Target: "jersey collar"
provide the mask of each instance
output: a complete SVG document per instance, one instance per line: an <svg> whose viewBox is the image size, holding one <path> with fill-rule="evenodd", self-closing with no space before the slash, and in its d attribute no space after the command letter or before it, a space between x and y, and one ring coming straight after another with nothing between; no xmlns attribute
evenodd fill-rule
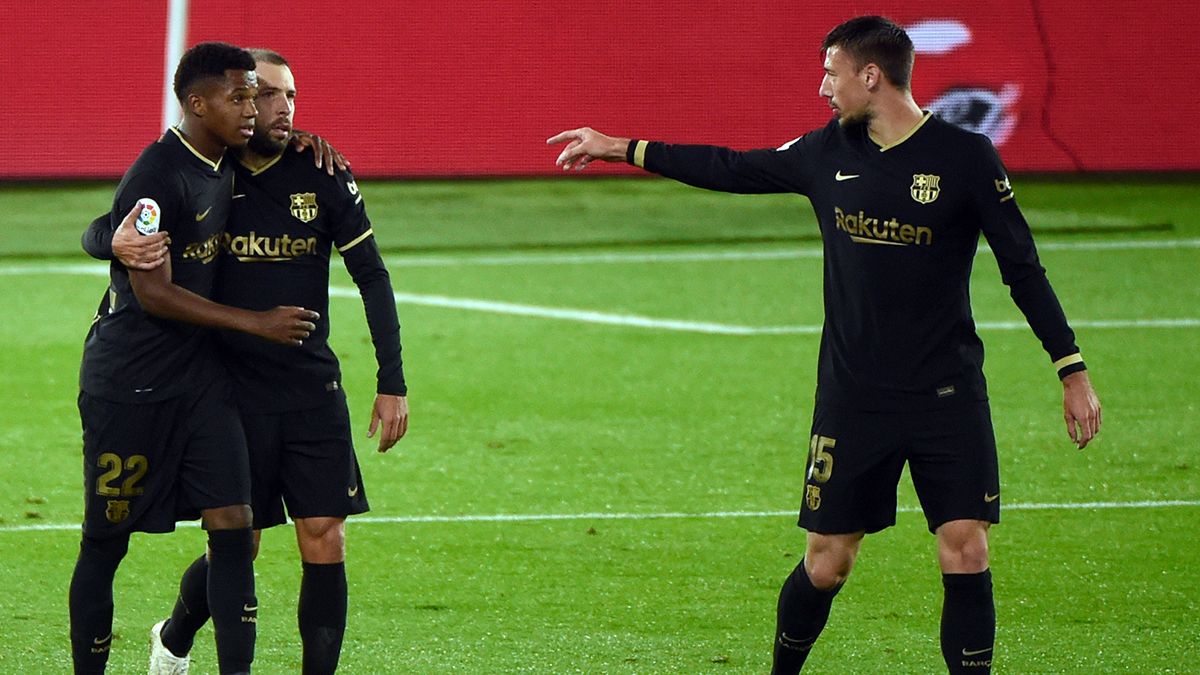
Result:
<svg viewBox="0 0 1200 675"><path fill-rule="evenodd" d="M193 154L197 158L206 165L215 171L219 171L220 165L224 158L224 154L215 162L210 160L192 146L186 139L177 127L170 127L169 131L174 133L183 146Z"/></svg>
<svg viewBox="0 0 1200 675"><path fill-rule="evenodd" d="M261 166L256 168L247 163L243 158L239 157L238 160L241 165L249 171L252 176L256 176L266 171L279 162L284 157L287 148L285 147L282 151Z"/></svg>
<svg viewBox="0 0 1200 675"><path fill-rule="evenodd" d="M868 138L879 147L879 151L883 152L896 147L903 143L913 136L932 116L931 111L924 111L924 114L918 123L904 135L893 143L885 145L881 144L868 134Z"/></svg>

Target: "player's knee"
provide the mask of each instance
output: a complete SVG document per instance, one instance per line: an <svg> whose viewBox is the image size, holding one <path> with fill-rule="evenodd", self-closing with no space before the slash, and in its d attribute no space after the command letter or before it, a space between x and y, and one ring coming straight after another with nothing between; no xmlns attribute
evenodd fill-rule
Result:
<svg viewBox="0 0 1200 675"><path fill-rule="evenodd" d="M206 530L228 530L249 528L252 524L252 511L248 505L235 505L206 509L201 512L203 525Z"/></svg>
<svg viewBox="0 0 1200 675"><path fill-rule="evenodd" d="M968 574L982 572L989 567L989 554L986 524L981 523L962 522L948 524L938 531L938 545L939 561L943 572L949 573Z"/></svg>
<svg viewBox="0 0 1200 675"><path fill-rule="evenodd" d="M103 538L90 537L86 535L82 537L80 549L80 558L115 569L123 559L128 551L129 539L128 535Z"/></svg>
<svg viewBox="0 0 1200 675"><path fill-rule="evenodd" d="M853 567L853 556L824 554L811 557L806 555L806 571L813 586L821 590L828 590L843 584L847 579Z"/></svg>
<svg viewBox="0 0 1200 675"><path fill-rule="evenodd" d="M306 518L296 520L297 539L303 561L312 563L329 564L345 561L345 520L338 518Z"/></svg>

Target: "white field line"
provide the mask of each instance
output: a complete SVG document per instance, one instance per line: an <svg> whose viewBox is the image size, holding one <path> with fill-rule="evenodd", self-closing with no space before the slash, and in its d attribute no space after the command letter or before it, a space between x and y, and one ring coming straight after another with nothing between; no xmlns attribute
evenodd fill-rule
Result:
<svg viewBox="0 0 1200 675"><path fill-rule="evenodd" d="M349 521L353 524L459 523L492 522L523 522L621 520L633 521L654 520L758 518L795 517L799 509L787 510L752 511L666 512L627 512L623 513L597 512L545 514L474 514L452 515L366 516L353 516ZM1142 501L1116 502L1017 503L1004 505L1001 511L1060 511L1122 509L1156 509L1200 506L1200 500L1146 500ZM0 525L0 532L26 532L79 530L79 523L48 523L21 525ZM921 513L921 508L915 507L898 507L898 513ZM197 527L199 523L195 521L180 522L178 527Z"/></svg>
<svg viewBox="0 0 1200 675"><path fill-rule="evenodd" d="M684 251L654 253L620 252L567 254L539 253L492 255L422 256L388 256L387 264L399 267L496 266L662 263L789 260L822 257L823 253L819 246L799 248L784 248L768 250ZM1101 251L1164 250L1200 248L1200 239L1173 239L1165 240L1090 241L1070 242L1046 242L1038 245L1039 251ZM978 252L992 252L988 246L981 245Z"/></svg>
<svg viewBox="0 0 1200 675"><path fill-rule="evenodd" d="M822 325L754 326L656 318L629 314L617 314L595 311L432 295L424 295L396 292L396 303L485 312L499 314L659 330L716 335L820 335ZM1200 318L1176 318L1172 319L1089 320L1073 321L1072 326L1076 328L1185 328L1200 327ZM1029 330L1025 322L1008 322L978 322L977 327L982 330ZM360 297L356 288L330 287L330 297L353 298Z"/></svg>
<svg viewBox="0 0 1200 675"><path fill-rule="evenodd" d="M397 303L509 315L656 330L714 335L756 336L761 335L819 335L822 330L821 325L752 326L652 317L630 314L620 314L590 310L532 305L480 299L397 292L394 296ZM1115 329L1200 328L1200 318L1078 320L1071 322L1074 328ZM0 266L0 275L70 274L100 276L108 275L107 266L99 264ZM976 322L980 330L1026 330L1027 326L1023 321L1004 322ZM357 288L331 286L330 297L359 298Z"/></svg>

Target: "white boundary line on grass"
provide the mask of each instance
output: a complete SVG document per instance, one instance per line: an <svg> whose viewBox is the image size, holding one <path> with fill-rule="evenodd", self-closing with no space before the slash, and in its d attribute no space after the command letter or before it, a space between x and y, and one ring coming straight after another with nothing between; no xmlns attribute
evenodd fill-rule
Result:
<svg viewBox="0 0 1200 675"><path fill-rule="evenodd" d="M455 255L411 256L389 255L386 262L401 267L502 266L541 265L661 263L790 260L823 257L823 250L818 246L799 248L784 248L777 250L677 251L654 253L622 252L587 253L534 253L491 255ZM1200 239L1173 239L1165 240L1088 241L1076 242L1048 242L1037 245L1040 251L1101 251L1166 250L1200 248ZM988 245L980 245L979 253L990 252Z"/></svg>
<svg viewBox="0 0 1200 675"><path fill-rule="evenodd" d="M751 326L654 317L569 308L543 306L470 298L396 292L393 297L398 304L404 304L587 323L656 330L714 335L752 336L765 335L819 335L823 329L820 325ZM1200 328L1200 318L1181 317L1156 319L1077 320L1071 323L1076 328L1113 329ZM103 276L108 274L107 266L94 264L68 264L7 267L0 266L0 275L73 274ZM985 322L975 324L982 330L1026 330L1028 325L1021 321ZM359 298L357 288L330 286L330 296L340 298Z"/></svg>
<svg viewBox="0 0 1200 675"><path fill-rule="evenodd" d="M630 513L594 512L570 514L484 514L385 516L354 516L348 521L353 524L464 523L487 522L526 522L607 520L714 519L780 517L798 515L798 509L793 510L684 512ZM1165 508L1200 506L1200 500L1144 500L1125 502L1016 503L1003 505L1001 511L1040 511ZM54 524L0 525L0 532L23 532L79 530L80 524ZM920 507L898 507L898 513L920 513ZM197 527L198 523L194 521L179 522L179 527Z"/></svg>

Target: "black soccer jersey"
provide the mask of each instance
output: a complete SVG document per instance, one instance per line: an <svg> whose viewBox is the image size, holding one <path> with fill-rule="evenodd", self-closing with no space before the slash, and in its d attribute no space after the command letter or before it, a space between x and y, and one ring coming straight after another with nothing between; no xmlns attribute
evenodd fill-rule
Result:
<svg viewBox="0 0 1200 675"><path fill-rule="evenodd" d="M870 138L865 125L840 126L836 120L775 150L734 151L723 148L636 141L629 143L628 161L646 169L701 188L742 193L794 192L809 197L819 222L824 246L824 321L818 369L817 403L868 410L917 410L938 408L966 398L984 400L983 349L970 311L969 280L980 231L993 249L1005 284L1061 375L1084 368L1073 335L1042 267L1027 223L1018 209L1006 172L990 140L926 114L919 126L898 142L882 147Z"/></svg>
<svg viewBox="0 0 1200 675"><path fill-rule="evenodd" d="M220 372L211 332L197 326L153 317L143 311L133 293L127 269L115 261L110 265L110 287L85 341L80 380L82 389L95 397L116 401L161 401L207 383ZM173 283L207 298L212 291L220 239L229 215L234 173L227 157L214 163L193 149L173 127L157 142L146 148L125 174L116 191L107 229L112 232L140 198L152 198L159 208L159 229L171 233L170 251Z"/></svg>
<svg viewBox="0 0 1200 675"><path fill-rule="evenodd" d="M378 393L405 394L398 321L388 272L381 259L357 184L350 172L338 171L334 177L315 167L311 152L297 153L289 149L257 171L238 162L237 186L230 223L221 243L225 252L215 297L222 303L258 311L281 305L301 306L321 313L314 332L299 347L281 346L252 336L230 332L220 333L226 363L238 385L240 400L260 413L311 408L328 400L329 392L340 388L340 365L328 342L330 329L328 308L331 249L338 249L363 298L378 364Z"/></svg>

